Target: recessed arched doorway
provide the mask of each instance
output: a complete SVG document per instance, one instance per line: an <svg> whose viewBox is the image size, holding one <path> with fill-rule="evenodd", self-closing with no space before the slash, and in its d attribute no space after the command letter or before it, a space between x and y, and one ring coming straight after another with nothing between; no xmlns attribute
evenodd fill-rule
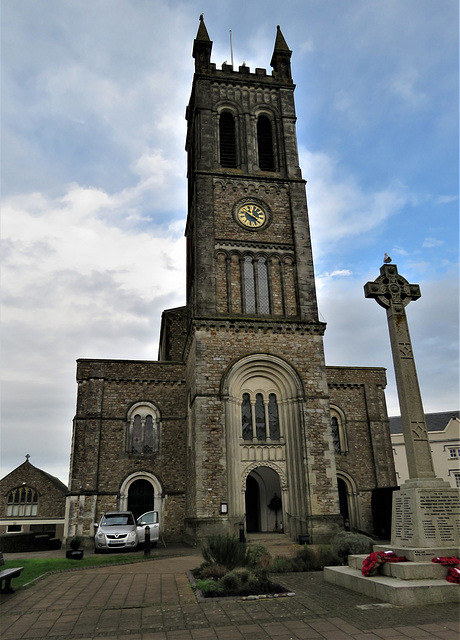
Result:
<svg viewBox="0 0 460 640"><path fill-rule="evenodd" d="M361 529L361 522L358 495L359 495L357 485L353 477L342 471L338 471L337 476L337 481L340 511L344 521L348 521L350 528L355 529Z"/></svg>
<svg viewBox="0 0 460 640"><path fill-rule="evenodd" d="M281 531L282 512L281 492L281 488L279 476L271 467L260 466L250 472L246 480L245 500L246 514L246 529L248 533L259 532L277 532ZM280 507L275 511L274 506Z"/></svg>
<svg viewBox="0 0 460 640"><path fill-rule="evenodd" d="M155 509L155 503L154 488L149 480L143 479L137 479L129 486L128 495L128 510L133 512L135 518L137 518L144 513Z"/></svg>
<svg viewBox="0 0 460 640"><path fill-rule="evenodd" d="M337 477L339 499L340 513L345 523L347 520L349 524L350 518L348 501L347 488L345 483L343 479Z"/></svg>

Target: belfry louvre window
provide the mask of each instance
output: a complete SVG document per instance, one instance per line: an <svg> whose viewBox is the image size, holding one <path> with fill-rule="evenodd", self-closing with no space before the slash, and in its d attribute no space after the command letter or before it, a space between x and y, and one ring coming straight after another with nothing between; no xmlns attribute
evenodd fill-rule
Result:
<svg viewBox="0 0 460 640"><path fill-rule="evenodd" d="M272 125L270 119L264 115L260 115L257 121L257 137L258 143L259 165L260 170L265 171L275 171L275 162L273 144Z"/></svg>
<svg viewBox="0 0 460 640"><path fill-rule="evenodd" d="M7 516L36 516L38 507L38 492L31 488L21 487L11 491L8 495L7 504Z"/></svg>
<svg viewBox="0 0 460 640"><path fill-rule="evenodd" d="M220 114L219 125L220 151L220 163L222 167L229 168L237 168L237 162L236 135L234 117L230 112L225 111Z"/></svg>
<svg viewBox="0 0 460 640"><path fill-rule="evenodd" d="M275 394L271 393L267 395L259 392L252 399L250 393L244 393L242 397L241 412L242 431L241 435L244 441L256 441L260 442L273 441L278 441L280 438L280 432L278 408Z"/></svg>

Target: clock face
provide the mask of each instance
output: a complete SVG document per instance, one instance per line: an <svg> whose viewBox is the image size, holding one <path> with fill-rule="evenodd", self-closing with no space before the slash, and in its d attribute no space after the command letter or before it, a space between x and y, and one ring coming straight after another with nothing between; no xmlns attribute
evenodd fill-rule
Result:
<svg viewBox="0 0 460 640"><path fill-rule="evenodd" d="M267 215L264 209L260 205L252 203L248 203L240 206L237 212L237 217L240 223L246 227L256 229L264 226L267 220Z"/></svg>

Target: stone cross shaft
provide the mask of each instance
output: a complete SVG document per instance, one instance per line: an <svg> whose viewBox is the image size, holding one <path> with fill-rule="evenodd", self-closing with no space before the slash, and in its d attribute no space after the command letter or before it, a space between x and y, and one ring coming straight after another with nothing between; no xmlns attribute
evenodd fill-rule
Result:
<svg viewBox="0 0 460 640"><path fill-rule="evenodd" d="M403 277L398 274L397 266L393 264L384 264L380 270L380 276L373 282L369 282L364 286L365 298L375 298L379 305L386 309L401 415L409 475L411 479L421 479L436 478L435 474L416 369L405 310L405 306L413 300L417 300L421 295L419 286L410 284Z"/></svg>

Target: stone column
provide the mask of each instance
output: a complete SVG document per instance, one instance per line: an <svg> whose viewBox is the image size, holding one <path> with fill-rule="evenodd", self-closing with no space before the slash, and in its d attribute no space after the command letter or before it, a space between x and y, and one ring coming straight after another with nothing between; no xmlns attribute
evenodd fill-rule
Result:
<svg viewBox="0 0 460 640"><path fill-rule="evenodd" d="M398 554L405 555L411 560L430 559L438 555L457 555L459 543L458 518L460 513L459 492L441 479L437 478L435 474L409 331L405 308L412 300L417 300L421 295L419 286L410 283L398 274L397 265L385 264L380 268L380 276L373 282L369 282L364 286L365 298L373 298L386 310L389 330L409 473L409 479L393 497L392 538L391 542Z"/></svg>

